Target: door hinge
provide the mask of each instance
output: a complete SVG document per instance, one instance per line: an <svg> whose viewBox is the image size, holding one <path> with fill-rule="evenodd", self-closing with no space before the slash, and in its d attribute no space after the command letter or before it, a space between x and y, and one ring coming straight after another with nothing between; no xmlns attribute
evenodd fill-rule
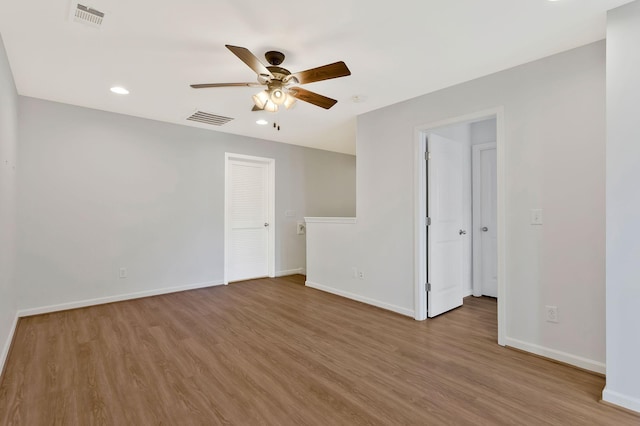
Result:
<svg viewBox="0 0 640 426"><path fill-rule="evenodd" d="M431 226L431 219L430 217L426 217L426 221L425 222L426 226Z"/></svg>
<svg viewBox="0 0 640 426"><path fill-rule="evenodd" d="M430 292L431 290L431 284L429 283L425 283L425 290L426 292Z"/></svg>
<svg viewBox="0 0 640 426"><path fill-rule="evenodd" d="M431 160L431 153L428 151L426 151L425 154L425 160Z"/></svg>

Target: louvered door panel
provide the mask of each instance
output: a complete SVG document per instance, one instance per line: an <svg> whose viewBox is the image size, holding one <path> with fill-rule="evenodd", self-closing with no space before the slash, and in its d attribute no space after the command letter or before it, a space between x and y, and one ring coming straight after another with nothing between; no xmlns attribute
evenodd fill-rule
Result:
<svg viewBox="0 0 640 426"><path fill-rule="evenodd" d="M230 230L229 260L228 264L229 270L228 277L229 281L235 281L260 277L268 276L268 237L269 227L264 225L268 222L269 203L268 184L268 164L238 161L231 161L229 175L230 183L229 188L231 192L229 200Z"/></svg>

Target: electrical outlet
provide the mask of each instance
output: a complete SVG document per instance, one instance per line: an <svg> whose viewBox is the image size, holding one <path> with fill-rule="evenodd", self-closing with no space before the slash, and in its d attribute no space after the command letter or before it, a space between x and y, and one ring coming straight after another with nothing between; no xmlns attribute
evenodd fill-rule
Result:
<svg viewBox="0 0 640 426"><path fill-rule="evenodd" d="M557 306L553 306L547 305L545 306L546 320L548 322L558 323L558 310Z"/></svg>
<svg viewBox="0 0 640 426"><path fill-rule="evenodd" d="M531 224L534 225L542 225L543 223L543 213L542 209L532 209L531 212Z"/></svg>
<svg viewBox="0 0 640 426"><path fill-rule="evenodd" d="M359 271L358 274L358 278L362 280L366 277L365 276L364 271Z"/></svg>
<svg viewBox="0 0 640 426"><path fill-rule="evenodd" d="M119 278L124 279L122 278L127 278L127 268L121 267L119 270Z"/></svg>

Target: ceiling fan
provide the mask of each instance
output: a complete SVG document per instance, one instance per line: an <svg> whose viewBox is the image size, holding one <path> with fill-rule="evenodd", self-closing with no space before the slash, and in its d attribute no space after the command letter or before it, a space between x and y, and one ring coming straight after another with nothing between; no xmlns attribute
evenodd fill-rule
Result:
<svg viewBox="0 0 640 426"><path fill-rule="evenodd" d="M267 110L274 113L281 105L288 109L292 107L297 99L327 109L336 104L337 100L307 90L294 85L309 83L347 76L351 74L345 63L341 61L296 73L292 73L288 70L279 66L284 61L285 55L277 51L269 51L265 53L265 57L270 66L266 66L252 53L244 47L228 45L225 46L257 74L257 83L250 82L244 83L226 83L192 84L191 88L236 87L261 87L266 86L265 90L253 96L254 104L253 111Z"/></svg>

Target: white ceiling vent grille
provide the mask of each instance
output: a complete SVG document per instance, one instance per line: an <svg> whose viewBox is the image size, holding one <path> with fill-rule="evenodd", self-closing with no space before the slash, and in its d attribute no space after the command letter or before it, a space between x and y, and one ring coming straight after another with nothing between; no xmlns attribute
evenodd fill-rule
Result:
<svg viewBox="0 0 640 426"><path fill-rule="evenodd" d="M105 15L104 13L90 7L77 3L73 2L71 9L71 19L75 22L81 23L95 28L101 28L103 20Z"/></svg>
<svg viewBox="0 0 640 426"><path fill-rule="evenodd" d="M221 126L233 120L233 118L217 115L201 111L197 111L187 118L187 120L194 121L206 124L217 126Z"/></svg>

